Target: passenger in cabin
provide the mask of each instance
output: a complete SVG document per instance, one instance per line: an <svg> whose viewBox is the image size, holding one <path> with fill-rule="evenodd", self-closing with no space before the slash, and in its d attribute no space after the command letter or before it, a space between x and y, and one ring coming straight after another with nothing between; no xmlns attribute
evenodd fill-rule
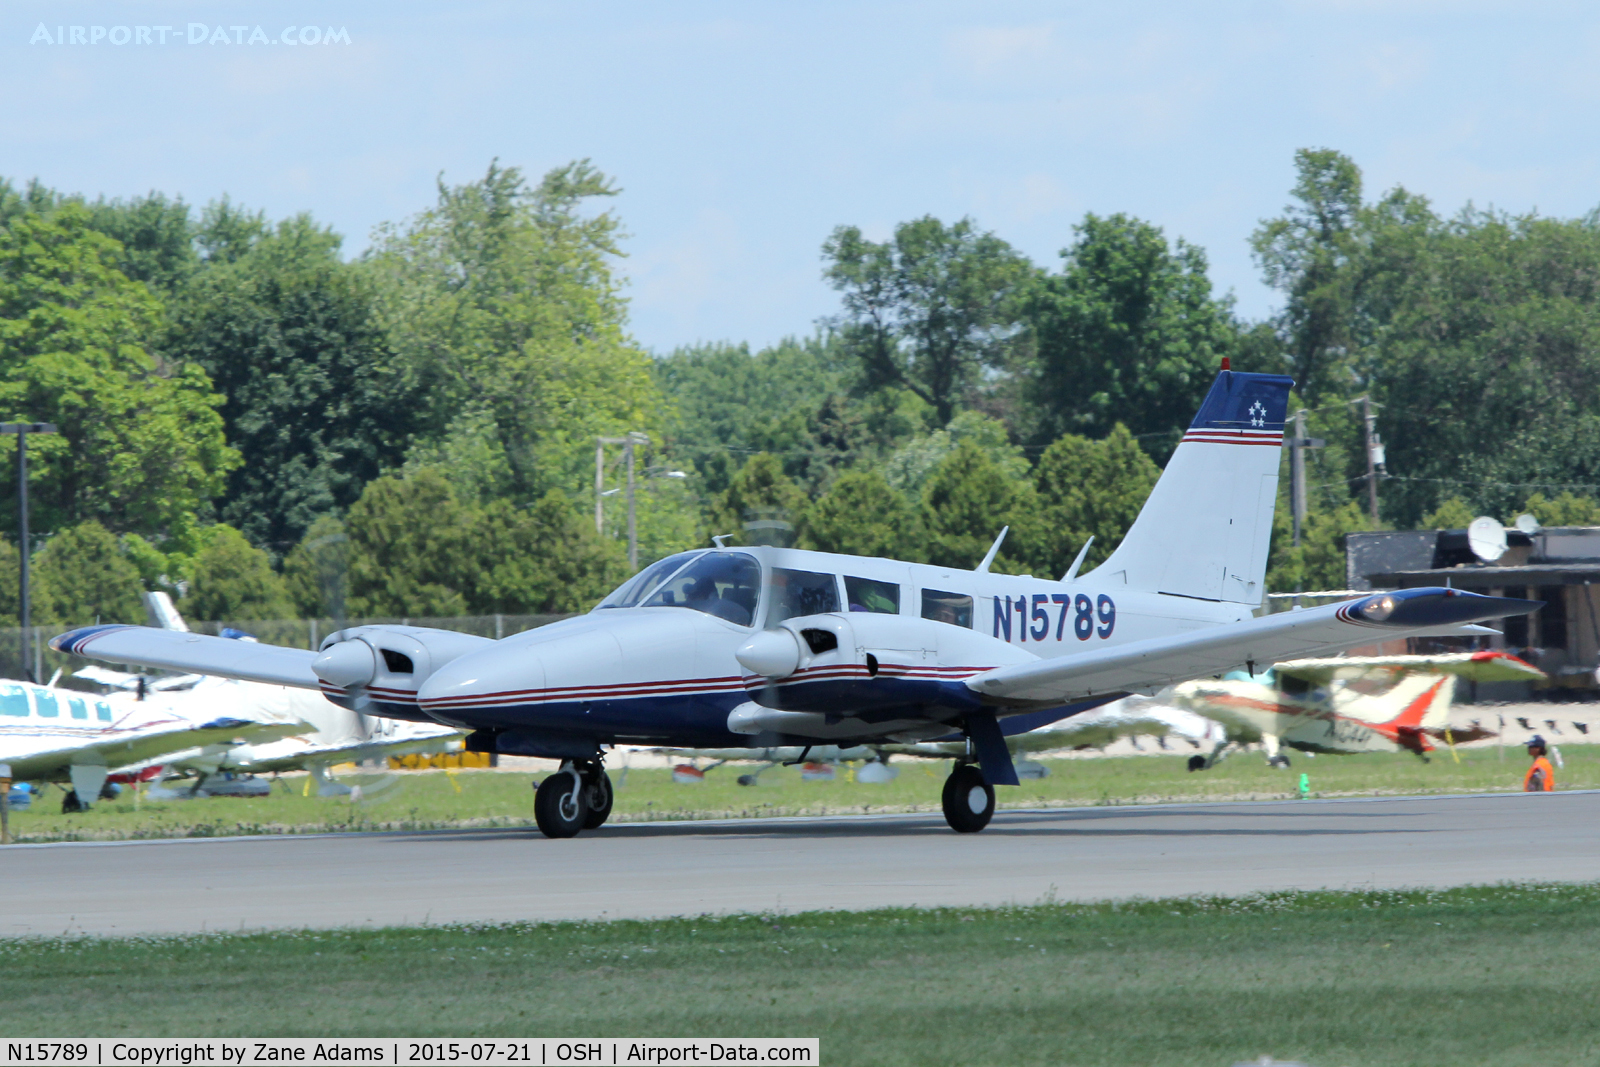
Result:
<svg viewBox="0 0 1600 1067"><path fill-rule="evenodd" d="M785 619L839 611L839 603L836 576L829 574L781 568L773 568L770 581L771 604L766 625L771 627Z"/></svg>
<svg viewBox="0 0 1600 1067"><path fill-rule="evenodd" d="M891 614L899 614L900 588L898 584L862 578L846 577L845 582L848 611Z"/></svg>
<svg viewBox="0 0 1600 1067"><path fill-rule="evenodd" d="M922 618L968 628L972 628L973 598L967 595L929 589L922 592Z"/></svg>

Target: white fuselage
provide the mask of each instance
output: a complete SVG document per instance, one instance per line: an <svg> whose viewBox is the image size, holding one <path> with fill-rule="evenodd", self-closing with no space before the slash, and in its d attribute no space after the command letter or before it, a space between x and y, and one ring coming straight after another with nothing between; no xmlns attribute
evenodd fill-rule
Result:
<svg viewBox="0 0 1600 1067"><path fill-rule="evenodd" d="M494 642L449 661L423 681L416 703L400 700L392 710L412 718L419 709L439 721L468 728L547 731L593 737L609 742L727 747L758 740L729 730L729 714L755 697L765 706L796 706L790 695L806 691L825 712L831 687L867 680L866 652L876 664L872 688L888 711L874 719L849 719L787 734L799 740L841 740L896 736L919 727L935 736L959 715L967 696L962 680L998 665L1078 654L1092 649L1167 636L1250 617L1250 606L1129 590L1090 574L1071 583L783 548L753 547L686 553L668 567L722 561L728 573L745 572L710 591L685 578L660 580L655 595L630 597L628 584L591 613ZM871 639L886 647L841 649L776 686L742 668L735 654L755 633L800 615L885 635ZM379 675L372 687L374 694L405 695L407 678Z"/></svg>

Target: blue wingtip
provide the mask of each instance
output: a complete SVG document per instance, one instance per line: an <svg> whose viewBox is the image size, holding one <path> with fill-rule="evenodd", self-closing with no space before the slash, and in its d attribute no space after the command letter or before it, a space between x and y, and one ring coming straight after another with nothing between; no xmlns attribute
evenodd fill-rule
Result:
<svg viewBox="0 0 1600 1067"><path fill-rule="evenodd" d="M105 624L75 629L59 635L49 640L49 647L58 652L79 655L84 655L83 649L93 638L108 632L134 628L126 624Z"/></svg>

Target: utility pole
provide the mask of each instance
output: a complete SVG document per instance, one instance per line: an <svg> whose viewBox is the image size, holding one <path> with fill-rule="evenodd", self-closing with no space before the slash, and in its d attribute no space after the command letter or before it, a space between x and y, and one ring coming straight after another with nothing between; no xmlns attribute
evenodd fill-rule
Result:
<svg viewBox="0 0 1600 1067"><path fill-rule="evenodd" d="M649 444L649 436L644 433L635 431L621 437L597 437L595 499L597 532L603 532L603 497L604 493L603 452L605 444L619 444L624 446L627 475L626 495L628 514L628 535L630 568L637 570L638 562L635 485L635 445Z"/></svg>
<svg viewBox="0 0 1600 1067"><path fill-rule="evenodd" d="M57 433L57 426L47 423L0 423L0 434L15 434L18 439L19 545L20 567L19 596L19 616L22 660L25 677L30 681L37 682L30 657L31 621L29 574L30 541L28 507L28 472L26 442L28 433Z"/></svg>
<svg viewBox="0 0 1600 1067"><path fill-rule="evenodd" d="M1310 448L1320 448L1325 446L1325 440L1305 437L1307 410L1301 409L1293 416L1294 434L1286 443L1290 448L1291 508L1294 547L1301 544L1302 530L1308 510L1307 488L1304 450Z"/></svg>
<svg viewBox="0 0 1600 1067"><path fill-rule="evenodd" d="M1368 486L1369 508L1372 523L1375 529L1379 524L1378 479L1384 471L1386 457L1383 445L1375 427L1375 411L1369 395L1362 397L1365 439L1368 472L1366 477Z"/></svg>

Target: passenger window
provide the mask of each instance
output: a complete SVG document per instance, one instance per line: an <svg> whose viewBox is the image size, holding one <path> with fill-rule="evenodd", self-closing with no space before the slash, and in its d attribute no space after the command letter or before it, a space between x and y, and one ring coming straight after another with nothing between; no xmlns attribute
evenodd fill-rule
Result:
<svg viewBox="0 0 1600 1067"><path fill-rule="evenodd" d="M0 715L20 717L26 717L31 713L27 691L21 687L12 685L0 687Z"/></svg>
<svg viewBox="0 0 1600 1067"><path fill-rule="evenodd" d="M900 586L896 583L846 576L844 580L848 610L854 612L898 614L900 609Z"/></svg>
<svg viewBox="0 0 1600 1067"><path fill-rule="evenodd" d="M36 707L40 717L58 717L59 713L58 699L54 693L43 689L35 690Z"/></svg>
<svg viewBox="0 0 1600 1067"><path fill-rule="evenodd" d="M88 719L88 713L87 706L83 698L69 698L68 703L70 714L73 719Z"/></svg>
<svg viewBox="0 0 1600 1067"><path fill-rule="evenodd" d="M839 611L839 605L836 576L830 574L775 568L771 576L771 603L766 624L769 628L789 618Z"/></svg>
<svg viewBox="0 0 1600 1067"><path fill-rule="evenodd" d="M973 620L973 598L969 595L926 589L922 593L922 618L942 622L971 629Z"/></svg>
<svg viewBox="0 0 1600 1067"><path fill-rule="evenodd" d="M111 707L102 701L95 704L96 712L96 717L100 722L113 722L113 716Z"/></svg>

